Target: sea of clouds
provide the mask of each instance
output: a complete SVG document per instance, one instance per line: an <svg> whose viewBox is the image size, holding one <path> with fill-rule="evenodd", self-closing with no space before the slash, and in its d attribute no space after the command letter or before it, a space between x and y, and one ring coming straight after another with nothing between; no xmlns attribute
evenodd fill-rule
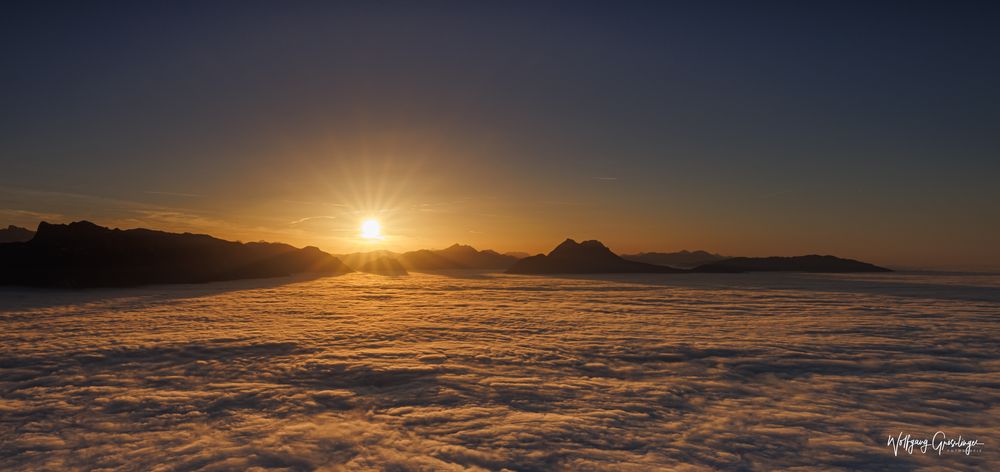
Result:
<svg viewBox="0 0 1000 472"><path fill-rule="evenodd" d="M215 470L772 470L777 469L1000 470L1000 276L897 274L854 276L727 274L550 278L456 273L392 277L358 274L311 280L292 279L94 291L0 290L0 469ZM973 452L893 452L886 439L901 433L928 438L937 431L985 442Z"/></svg>

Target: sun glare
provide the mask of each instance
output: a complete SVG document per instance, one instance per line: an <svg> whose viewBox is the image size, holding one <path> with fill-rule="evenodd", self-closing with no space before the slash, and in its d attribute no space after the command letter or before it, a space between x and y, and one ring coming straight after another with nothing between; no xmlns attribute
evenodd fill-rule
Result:
<svg viewBox="0 0 1000 472"><path fill-rule="evenodd" d="M367 219L362 222L361 227L361 231L360 236L364 239L382 239L381 229L381 225L377 220L373 219Z"/></svg>

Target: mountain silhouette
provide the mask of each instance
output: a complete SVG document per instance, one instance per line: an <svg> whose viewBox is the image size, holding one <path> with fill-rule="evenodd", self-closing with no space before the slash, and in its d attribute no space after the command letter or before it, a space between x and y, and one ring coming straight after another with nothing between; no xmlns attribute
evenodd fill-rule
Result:
<svg viewBox="0 0 1000 472"><path fill-rule="evenodd" d="M665 253L661 252L643 252L635 254L625 254L620 257L628 260L685 269L692 268L711 263L727 259L730 257L711 253L702 250L692 251L683 250L678 252Z"/></svg>
<svg viewBox="0 0 1000 472"><path fill-rule="evenodd" d="M0 229L0 243L13 242L20 242L29 241L34 235L36 233L28 229L12 225L10 225L5 229Z"/></svg>
<svg viewBox="0 0 1000 472"><path fill-rule="evenodd" d="M438 250L423 249L400 254L385 250L347 254L339 256L349 266L364 271L361 268L377 259L386 258L395 259L407 271L431 271L465 269L506 269L512 266L519 258L501 254L491 250L484 250L480 251L468 245L455 244L447 248Z"/></svg>
<svg viewBox="0 0 1000 472"><path fill-rule="evenodd" d="M397 258L403 266L409 270L420 271L428 271L454 269L463 269L468 267L444 257L434 250L422 249L421 250L411 251L400 254Z"/></svg>
<svg viewBox="0 0 1000 472"><path fill-rule="evenodd" d="M445 249L439 250L422 250L403 253L399 259L404 266L411 270L467 269L506 269L510 267L518 260L514 257L503 255L491 250L479 251L468 245L455 244Z"/></svg>
<svg viewBox="0 0 1000 472"><path fill-rule="evenodd" d="M375 250L377 251L351 253L347 254L340 254L336 255L342 262L353 269L358 270L367 264L372 263L377 260L383 258L387 258L396 259L400 254L386 250Z"/></svg>
<svg viewBox="0 0 1000 472"><path fill-rule="evenodd" d="M375 274L397 276L408 275L407 270L400 264L398 260L390 256L384 256L368 260L357 268L358 271Z"/></svg>
<svg viewBox="0 0 1000 472"><path fill-rule="evenodd" d="M746 272L769 271L786 271L824 273L871 272L892 272L888 269L856 260L840 258L828 255L808 255L804 256L784 257L737 257L707 264L694 268L693 272Z"/></svg>
<svg viewBox="0 0 1000 472"><path fill-rule="evenodd" d="M314 247L299 249L280 243L243 243L226 241L206 235L186 233L180 234L144 229L119 230L102 227L86 221L67 224L40 223L34 237L30 241L0 244L0 284L75 288L125 286L166 283L198 283L214 281L285 276L300 273L309 273L329 275L350 272L349 268L336 258Z"/></svg>
<svg viewBox="0 0 1000 472"><path fill-rule="evenodd" d="M513 274L555 274L562 273L573 274L596 273L676 273L684 271L668 267L627 260L615 254L599 241L590 240L579 243L569 238L560 244L547 255L538 255L520 259L506 272Z"/></svg>

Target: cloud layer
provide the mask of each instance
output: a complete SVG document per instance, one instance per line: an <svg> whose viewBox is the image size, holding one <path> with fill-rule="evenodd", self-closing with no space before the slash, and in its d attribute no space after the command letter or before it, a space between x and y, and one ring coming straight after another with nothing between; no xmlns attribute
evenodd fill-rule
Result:
<svg viewBox="0 0 1000 472"><path fill-rule="evenodd" d="M1000 351L1000 277L740 275L623 276L603 278L460 277L419 274L403 278L354 274L308 281L265 281L83 292L0 289L0 468L166 470L280 469L415 470L766 470L792 468L911 470L926 467L969 471L998 466L996 431L1000 430ZM937 430L987 442L979 454L894 455L886 439L901 432L927 438Z"/></svg>

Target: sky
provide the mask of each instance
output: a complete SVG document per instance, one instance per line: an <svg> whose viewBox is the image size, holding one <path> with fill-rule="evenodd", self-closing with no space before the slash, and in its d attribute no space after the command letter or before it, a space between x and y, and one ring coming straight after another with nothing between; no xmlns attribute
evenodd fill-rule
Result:
<svg viewBox="0 0 1000 472"><path fill-rule="evenodd" d="M1000 6L992 2L567 2L36 2L5 5L0 27L0 225L85 220L108 226L202 232L230 239L282 241L340 253L371 249L412 250L461 243L504 251L546 252L565 238L601 240L617 252L703 249L730 255L834 254L897 267L1000 269L1000 53ZM365 218L380 220L385 238L365 241L357 235Z"/></svg>

